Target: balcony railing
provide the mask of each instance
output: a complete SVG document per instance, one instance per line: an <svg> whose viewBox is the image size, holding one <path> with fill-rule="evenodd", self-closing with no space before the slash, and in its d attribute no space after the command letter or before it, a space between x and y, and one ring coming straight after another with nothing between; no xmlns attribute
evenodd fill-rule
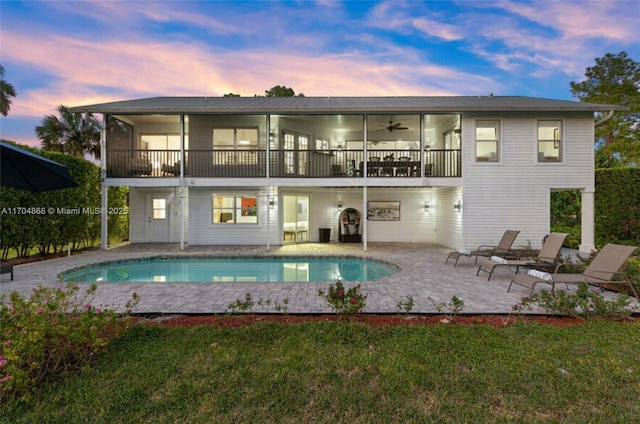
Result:
<svg viewBox="0 0 640 424"><path fill-rule="evenodd" d="M422 158L419 151L395 150L368 150L366 162L363 150L334 150L320 151L298 150L269 150L269 175L273 177L294 178L369 177L401 178L405 177L461 177L461 150L432 149L424 152ZM246 178L267 177L267 151L251 149L241 150L218 150L186 150L184 164L181 162L179 150L109 150L106 158L107 178L142 177L179 177L183 171L185 177Z"/></svg>

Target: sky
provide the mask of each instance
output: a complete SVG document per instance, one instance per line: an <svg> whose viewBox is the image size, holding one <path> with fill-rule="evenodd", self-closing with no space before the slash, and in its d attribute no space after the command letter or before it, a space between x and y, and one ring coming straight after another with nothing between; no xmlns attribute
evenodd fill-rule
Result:
<svg viewBox="0 0 640 424"><path fill-rule="evenodd" d="M512 95L571 100L570 81L583 81L586 68L595 64L595 58L626 51L633 60L640 61L640 2L636 0L564 1L425 1L403 0L373 1L125 1L24 1L0 0L0 62L5 68L4 79L18 91L7 117L0 117L0 137L33 146L41 145L34 130L47 115L57 115L58 105L75 106L157 96L221 96L229 92L247 96L261 95L276 85L285 85L306 96L403 96Z"/></svg>

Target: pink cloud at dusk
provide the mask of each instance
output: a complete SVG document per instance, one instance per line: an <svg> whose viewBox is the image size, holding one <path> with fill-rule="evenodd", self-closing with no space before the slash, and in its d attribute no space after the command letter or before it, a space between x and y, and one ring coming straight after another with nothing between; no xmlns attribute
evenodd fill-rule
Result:
<svg viewBox="0 0 640 424"><path fill-rule="evenodd" d="M120 41L102 43L58 37L44 41L19 34L9 33L5 35L9 45L22 46L5 53L13 60L45 68L54 76L48 85L29 91L15 100L11 113L17 116L38 116L53 113L59 104L72 105L134 97L148 97L160 95L186 96L213 95L218 96L230 92L251 96L279 84L286 84L310 96L417 95L454 95L465 89L472 90L480 83L497 85L489 79L434 65L377 63L361 54L306 56L298 52L274 51L212 51L201 45L148 41L139 43L127 43ZM37 64L31 63L34 56L38 58ZM447 85L457 90L444 89Z"/></svg>
<svg viewBox="0 0 640 424"><path fill-rule="evenodd" d="M3 2L0 18L0 61L6 70L5 77L18 91L7 118L2 118L0 137L36 144L34 128L45 115L55 114L59 104L72 106L154 96L219 96L230 92L247 96L260 95L275 85L285 85L308 96L484 95L488 93L570 99L569 82L582 79L585 69L606 53L628 52L632 59L640 61L640 18L636 1L455 1L445 2L410 0L362 1L246 2L150 1Z"/></svg>

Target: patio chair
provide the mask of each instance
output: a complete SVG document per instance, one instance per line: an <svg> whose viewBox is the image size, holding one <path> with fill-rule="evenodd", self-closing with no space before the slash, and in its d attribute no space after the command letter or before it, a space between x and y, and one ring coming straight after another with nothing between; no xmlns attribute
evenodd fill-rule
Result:
<svg viewBox="0 0 640 424"><path fill-rule="evenodd" d="M130 172L132 176L151 176L153 170L152 163L146 159L142 158L132 158L130 164Z"/></svg>
<svg viewBox="0 0 640 424"><path fill-rule="evenodd" d="M468 257L475 256L475 263L477 264L478 257L505 256L510 256L511 247L520 231L512 230L506 230L497 246L487 245L482 245L478 247L478 249L472 251L462 249L449 253L449 254L444 264L448 263L448 259L455 259L454 267L457 265L459 258L463 256Z"/></svg>
<svg viewBox="0 0 640 424"><path fill-rule="evenodd" d="M628 246L613 244L607 244L596 256L582 274L551 273L547 273L534 270L529 271L525 274L515 274L512 279L507 291L511 289L512 285L516 284L530 289L531 295L538 284L542 283L551 285L551 290L554 290L556 284L577 284L584 283L601 286L611 284L626 284L629 288L632 294L638 299L638 295L636 290L626 275L620 271L626 261L638 247L632 246Z"/></svg>
<svg viewBox="0 0 640 424"><path fill-rule="evenodd" d="M535 260L536 261L526 260L510 260L492 256L490 259L482 261L479 266L476 275L481 271L487 272L489 281L496 268L502 266L516 266L516 275L520 267L524 267L546 271L557 267L560 250L568 234L564 233L551 233L546 237L543 245Z"/></svg>

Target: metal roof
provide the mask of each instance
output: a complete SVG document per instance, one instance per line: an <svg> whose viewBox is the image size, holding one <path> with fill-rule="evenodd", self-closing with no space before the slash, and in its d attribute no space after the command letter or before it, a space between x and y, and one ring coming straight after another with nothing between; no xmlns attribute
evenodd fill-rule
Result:
<svg viewBox="0 0 640 424"><path fill-rule="evenodd" d="M628 110L627 107L620 106L518 96L452 96L448 97L158 97L129 100L74 107L69 109L73 112L84 112L114 114L163 114L174 113L197 114L228 113L249 114L282 114L357 113L442 112L511 111L568 111L575 112L618 111Z"/></svg>

